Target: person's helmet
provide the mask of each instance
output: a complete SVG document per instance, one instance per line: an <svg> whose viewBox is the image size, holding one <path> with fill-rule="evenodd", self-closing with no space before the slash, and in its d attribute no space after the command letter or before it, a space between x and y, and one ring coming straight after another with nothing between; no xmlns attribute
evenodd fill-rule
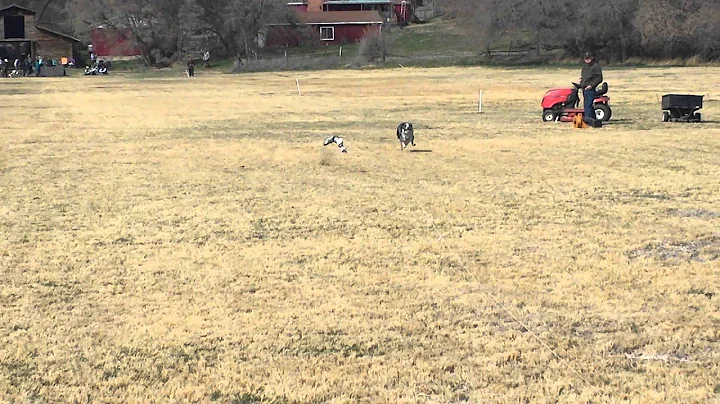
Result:
<svg viewBox="0 0 720 404"><path fill-rule="evenodd" d="M584 58L587 59L591 58L595 58L595 54L591 51L589 51L584 54Z"/></svg>

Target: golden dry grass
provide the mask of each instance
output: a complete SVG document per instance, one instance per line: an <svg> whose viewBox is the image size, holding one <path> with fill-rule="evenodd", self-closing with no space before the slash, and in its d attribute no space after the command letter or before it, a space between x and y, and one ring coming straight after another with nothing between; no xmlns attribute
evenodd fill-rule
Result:
<svg viewBox="0 0 720 404"><path fill-rule="evenodd" d="M720 398L720 122L720 67L608 70L615 122L600 130L572 130L569 124L542 124L538 102L547 87L567 85L578 76L577 70L454 68L299 73L304 95L295 95L295 74L202 75L194 79L121 77L3 81L0 173L0 399L43 402L253 402L505 402L712 401ZM709 94L704 111L708 124L660 124L659 95L675 91ZM415 122L419 153L400 153L394 127L404 120ZM324 136L333 133L345 137L350 153L342 156L334 146L321 147ZM475 112L478 89L485 91L485 113ZM556 358L531 335L538 335L564 359Z"/></svg>

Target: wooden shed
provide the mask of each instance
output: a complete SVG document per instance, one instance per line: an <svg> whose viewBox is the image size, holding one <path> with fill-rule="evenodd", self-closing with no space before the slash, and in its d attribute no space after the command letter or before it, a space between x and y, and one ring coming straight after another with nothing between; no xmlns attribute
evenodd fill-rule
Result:
<svg viewBox="0 0 720 404"><path fill-rule="evenodd" d="M36 13L32 10L16 5L11 5L0 10L0 53L0 57L12 60L16 58L23 58L29 55L34 58L40 56L47 60L60 60L64 58L73 59L75 47L79 40L71 36L37 24L36 19Z"/></svg>

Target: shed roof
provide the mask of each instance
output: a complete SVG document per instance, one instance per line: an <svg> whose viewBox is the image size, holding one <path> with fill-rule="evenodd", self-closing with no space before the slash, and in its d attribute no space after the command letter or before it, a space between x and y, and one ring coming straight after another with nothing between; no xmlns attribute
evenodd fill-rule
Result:
<svg viewBox="0 0 720 404"><path fill-rule="evenodd" d="M18 5L17 4L13 4L11 5L0 9L0 15L16 14L17 13L29 15L34 15L37 13L34 11Z"/></svg>
<svg viewBox="0 0 720 404"><path fill-rule="evenodd" d="M393 0L325 0L324 4L334 5L347 4L391 4L395 1Z"/></svg>
<svg viewBox="0 0 720 404"><path fill-rule="evenodd" d="M382 24L384 20L378 12L373 10L367 11L342 11L320 12L303 12L297 13L297 16L299 23L308 25L329 24L343 25L350 24Z"/></svg>

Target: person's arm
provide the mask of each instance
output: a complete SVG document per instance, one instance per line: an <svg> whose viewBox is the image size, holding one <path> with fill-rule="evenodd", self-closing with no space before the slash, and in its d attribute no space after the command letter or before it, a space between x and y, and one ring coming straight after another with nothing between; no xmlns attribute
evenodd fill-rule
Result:
<svg viewBox="0 0 720 404"><path fill-rule="evenodd" d="M596 64L594 67L595 67L593 77L593 79L590 84L591 84L593 88L597 87L599 85L603 82L603 75L602 70L600 66Z"/></svg>

